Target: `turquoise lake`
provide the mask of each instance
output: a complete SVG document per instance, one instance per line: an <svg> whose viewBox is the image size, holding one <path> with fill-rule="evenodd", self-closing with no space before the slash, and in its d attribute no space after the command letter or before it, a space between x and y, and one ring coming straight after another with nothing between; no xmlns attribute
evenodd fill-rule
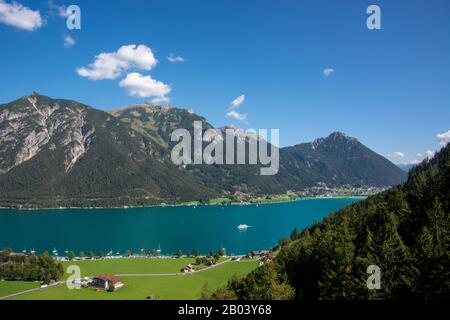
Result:
<svg viewBox="0 0 450 320"><path fill-rule="evenodd" d="M18 251L33 249L37 252L57 250L61 255L67 250L76 252L93 250L96 254L99 250L118 252L122 254L128 249L138 253L142 249L148 251L159 246L164 254L171 254L182 248L183 252L197 248L203 253L216 251L225 246L227 253L243 254L251 250L270 249L282 238L288 236L295 226L300 230L319 221L332 212L361 199L353 198L339 198L337 199L307 199L284 203L257 205L162 207L118 209L78 209L23 211L4 209L0 210L0 247L8 246ZM236 228L242 223L251 227L243 230Z"/></svg>

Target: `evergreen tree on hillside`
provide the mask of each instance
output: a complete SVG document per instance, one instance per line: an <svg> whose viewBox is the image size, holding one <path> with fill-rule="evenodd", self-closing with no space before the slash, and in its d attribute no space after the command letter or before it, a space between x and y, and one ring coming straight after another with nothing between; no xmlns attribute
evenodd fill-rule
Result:
<svg viewBox="0 0 450 320"><path fill-rule="evenodd" d="M297 240L291 240L294 236L280 242L276 258L270 263L255 270L242 279L231 282L217 293L217 297L225 297L243 299L270 299L281 298L279 288L294 294L281 295L283 298L312 299L450 299L450 146L446 146L433 159L428 160L411 170L407 182L345 208L327 217L321 222L300 233ZM368 267L374 265L380 268L381 276L380 289L372 289L367 288Z"/></svg>
<svg viewBox="0 0 450 320"><path fill-rule="evenodd" d="M415 272L410 255L408 247L403 242L397 230L397 219L392 212L387 213L387 218L382 246L381 245L380 265L383 277L382 283L384 295L388 297L395 297L399 294L403 295L407 292L411 292L411 289L415 280Z"/></svg>

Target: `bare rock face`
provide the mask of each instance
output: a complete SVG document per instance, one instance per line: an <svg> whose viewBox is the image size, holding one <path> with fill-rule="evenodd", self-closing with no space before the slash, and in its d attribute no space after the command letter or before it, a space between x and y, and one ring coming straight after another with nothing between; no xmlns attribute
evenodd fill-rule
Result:
<svg viewBox="0 0 450 320"><path fill-rule="evenodd" d="M66 150L67 157L65 163L67 173L76 163L89 149L89 147L95 132L95 129L92 129L84 134L82 131L83 127L81 127L79 131L73 131L72 134L73 134L71 142L69 146Z"/></svg>
<svg viewBox="0 0 450 320"><path fill-rule="evenodd" d="M69 105L61 107L59 103L52 101L48 103L45 99L40 99L36 93L30 96L24 97L15 102L14 106L10 106L0 109L0 173L5 173L17 166L31 159L44 149L52 151L63 149L66 156L65 163L65 168L68 172L88 150L95 133L95 128L86 127L86 109L82 107Z"/></svg>

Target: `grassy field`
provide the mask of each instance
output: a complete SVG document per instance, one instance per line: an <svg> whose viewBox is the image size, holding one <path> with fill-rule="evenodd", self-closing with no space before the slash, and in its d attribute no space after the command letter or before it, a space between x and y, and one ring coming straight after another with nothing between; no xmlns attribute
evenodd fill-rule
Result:
<svg viewBox="0 0 450 320"><path fill-rule="evenodd" d="M209 270L188 275L168 276L140 277L123 277L124 287L114 292L98 292L93 289L85 288L78 290L69 290L65 285L61 285L51 288L15 297L15 299L24 300L138 300L145 299L149 296L157 297L160 299L172 299L176 300L187 299L196 299L200 298L203 286L207 283L208 290L214 290L220 286L225 285L230 277L235 274L244 275L257 267L259 263L258 261L230 261ZM98 264L91 270L97 270L97 273L107 273L102 269L98 269ZM115 270L110 266L106 266L111 273L122 273ZM159 270L163 273L169 272L165 269L154 266L155 270ZM104 260L109 263L114 260Z"/></svg>
<svg viewBox="0 0 450 320"><path fill-rule="evenodd" d="M81 275L82 277L89 276L93 276L101 274L158 274L177 273L188 264L195 264L195 258L163 259L151 258L134 258L130 259L126 258L122 258L118 259L91 260L75 261L66 261L62 262L65 271L69 265L76 265L80 267ZM193 266L197 270L207 267L205 265ZM219 262L225 261L227 258L219 258ZM63 278L64 279L68 278L69 274L65 274Z"/></svg>
<svg viewBox="0 0 450 320"><path fill-rule="evenodd" d="M186 202L183 202L178 205L185 206L193 206L198 205L201 203L198 201L190 201Z"/></svg>
<svg viewBox="0 0 450 320"><path fill-rule="evenodd" d="M287 196L282 196L284 197L273 197L269 199L264 198L260 198L252 199L251 202L254 203L261 203L259 204L269 203L284 202L292 200L291 198Z"/></svg>
<svg viewBox="0 0 450 320"><path fill-rule="evenodd" d="M180 269L190 263L195 263L195 258L166 259L146 258L126 258L122 259L87 260L79 261L70 261L62 262L65 271L69 265L76 265L80 267L82 277L89 276L93 276L101 274L155 274L176 273L180 271ZM66 273L65 278L69 277Z"/></svg>
<svg viewBox="0 0 450 320"><path fill-rule="evenodd" d="M212 205L223 204L227 203L231 203L231 199L222 197L218 198L215 198L209 199L209 204Z"/></svg>
<svg viewBox="0 0 450 320"><path fill-rule="evenodd" d="M0 281L0 297L8 296L9 295L20 292L39 287L39 282L16 281Z"/></svg>

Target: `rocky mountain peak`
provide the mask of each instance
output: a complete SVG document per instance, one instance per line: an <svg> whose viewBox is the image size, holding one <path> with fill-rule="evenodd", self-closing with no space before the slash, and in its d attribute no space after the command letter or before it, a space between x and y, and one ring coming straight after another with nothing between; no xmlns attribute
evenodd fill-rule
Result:
<svg viewBox="0 0 450 320"><path fill-rule="evenodd" d="M65 163L65 170L69 171L81 156L87 151L95 129L91 126L86 126L86 110L84 106L68 100L56 100L34 92L30 95L25 96L13 102L0 106L0 143L3 147L0 159L0 173L4 173L32 159L43 151L59 149L64 153Z"/></svg>
<svg viewBox="0 0 450 320"><path fill-rule="evenodd" d="M324 137L316 139L311 143L311 147L314 149L318 148L320 146L334 144L332 145L339 144L353 144L358 142L359 141L355 138L351 137L344 133L343 132L335 131L330 134L326 137Z"/></svg>
<svg viewBox="0 0 450 320"><path fill-rule="evenodd" d="M148 114L161 113L168 112L172 110L176 110L178 109L170 105L157 106L153 104L148 102L144 102L144 103L135 104L127 106L112 110L108 110L109 113L115 116L117 116L125 113L138 114L136 113L142 111Z"/></svg>

